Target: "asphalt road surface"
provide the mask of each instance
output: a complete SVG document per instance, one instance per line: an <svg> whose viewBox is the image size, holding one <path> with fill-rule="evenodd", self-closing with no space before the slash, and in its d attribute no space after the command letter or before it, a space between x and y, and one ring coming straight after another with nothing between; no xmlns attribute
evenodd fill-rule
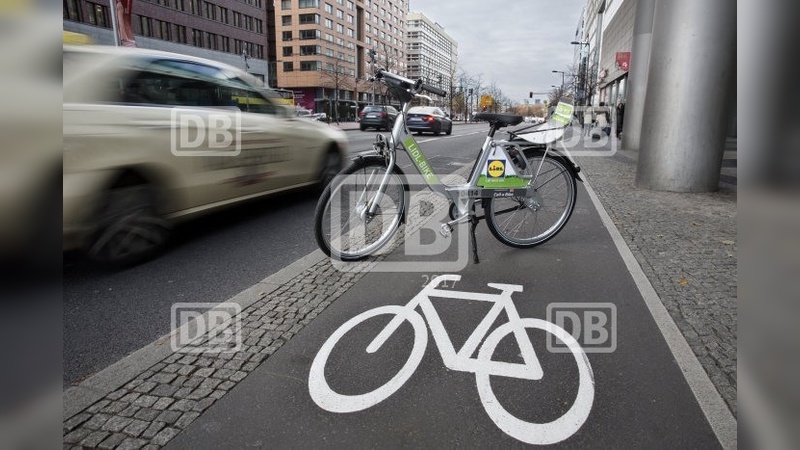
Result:
<svg viewBox="0 0 800 450"><path fill-rule="evenodd" d="M202 218L180 226L168 251L153 261L122 271L113 271L90 264L78 253L66 253L64 263L64 387L76 383L162 336L170 331L170 306L177 302L222 302L316 249L313 233L313 216L318 194L311 189L257 201ZM488 128L484 123L454 126L453 135L436 137L428 135L417 137L436 172L444 174L454 171L473 160ZM350 153L369 150L376 132L347 131L351 142ZM400 166L410 166L410 161L403 155L399 160Z"/></svg>

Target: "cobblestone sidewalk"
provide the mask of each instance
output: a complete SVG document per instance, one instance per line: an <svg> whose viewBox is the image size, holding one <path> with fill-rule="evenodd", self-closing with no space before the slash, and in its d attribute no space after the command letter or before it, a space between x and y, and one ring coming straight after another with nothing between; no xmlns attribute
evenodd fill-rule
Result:
<svg viewBox="0 0 800 450"><path fill-rule="evenodd" d="M737 289L736 196L735 187L726 183L718 193L694 194L649 191L635 186L635 177L638 152L619 150L611 157L576 157L585 176L641 266L655 290L717 389L735 416L737 409L736 379L737 375Z"/></svg>

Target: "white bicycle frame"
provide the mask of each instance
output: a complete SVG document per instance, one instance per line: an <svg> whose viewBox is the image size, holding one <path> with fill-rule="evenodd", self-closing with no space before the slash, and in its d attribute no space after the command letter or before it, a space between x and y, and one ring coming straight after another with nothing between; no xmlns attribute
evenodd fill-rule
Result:
<svg viewBox="0 0 800 450"><path fill-rule="evenodd" d="M443 282L460 280L460 275L442 275L435 278L404 307L412 311L419 307L424 315L446 367L453 370L534 380L540 380L543 376L543 370L511 297L514 292L522 292L522 285L488 283L489 287L501 290L499 294L489 294L436 289ZM445 329L443 324L430 299L432 297L482 301L495 304L472 333L460 350L456 350ZM499 361L481 360L472 356L489 333L491 326L504 310L509 318L508 326L512 327L524 363L512 363ZM392 319L368 346L366 350L369 354L376 352L398 328L406 318L399 315Z"/></svg>
<svg viewBox="0 0 800 450"><path fill-rule="evenodd" d="M505 147L515 147L522 155L522 148L516 143L504 140L495 140L492 131L485 139L469 180L465 184L453 185L446 185L442 183L428 162L421 149L406 126L406 118L411 102L407 102L402 105L401 111L393 126L388 145L388 154L379 153L388 159L387 168L376 193L376 198L369 209L369 214L374 214L386 187L389 177L396 162L396 153L397 149L405 150L419 172L424 178L432 191L448 199L457 206L458 217L446 225L451 225L466 221L472 213L471 202L477 202L484 198L483 191L525 191L524 196L535 196L535 182L551 146L545 146L545 153L530 181L527 188L511 189L497 188L482 188L477 185L481 173L480 169L486 165L490 156L495 148L505 152ZM416 97L431 100L427 96L416 94Z"/></svg>

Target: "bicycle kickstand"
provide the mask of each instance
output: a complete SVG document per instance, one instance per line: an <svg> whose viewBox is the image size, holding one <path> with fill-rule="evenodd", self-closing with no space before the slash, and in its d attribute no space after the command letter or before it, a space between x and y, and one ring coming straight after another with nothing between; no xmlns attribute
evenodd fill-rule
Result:
<svg viewBox="0 0 800 450"><path fill-rule="evenodd" d="M472 254L474 264L479 264L479 259L477 246L477 242L475 233L478 222L479 224L479 219L473 214L470 218L470 234Z"/></svg>

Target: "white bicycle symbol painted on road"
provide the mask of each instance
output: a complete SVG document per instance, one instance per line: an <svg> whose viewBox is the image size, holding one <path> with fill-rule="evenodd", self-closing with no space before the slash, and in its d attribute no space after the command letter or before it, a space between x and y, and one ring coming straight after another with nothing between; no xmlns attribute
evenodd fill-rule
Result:
<svg viewBox="0 0 800 450"><path fill-rule="evenodd" d="M545 320L520 317L510 295L523 290L521 285L489 283L489 287L501 290L496 294L478 293L438 289L439 283L460 280L460 275L443 275L435 278L405 306L394 305L382 306L363 312L344 323L327 339L312 362L309 377L309 395L319 407L331 412L344 413L364 410L386 399L406 383L421 362L428 342L428 333L422 316L416 310L417 306L421 309L446 367L453 370L475 373L479 397L487 413L499 429L516 439L531 444L551 444L565 440L578 431L588 417L594 400L594 379L591 366L585 353L573 336L563 329ZM533 423L518 419L503 408L492 390L489 376L499 376L530 380L542 380L544 372L527 333L528 328L543 330L560 339L570 350L578 366L579 382L575 402L564 415L548 423ZM333 349L343 336L362 322L384 313L395 316L365 349L369 353L377 352L404 321L408 321L414 329L414 341L410 356L399 372L385 384L370 392L357 395L343 395L331 389L325 377L325 367ZM495 303L461 348L456 351L429 297L484 301ZM514 334L524 363L515 363L491 360L497 346L508 334ZM489 333L490 327L504 310L510 320ZM471 357L479 346L477 358Z"/></svg>

